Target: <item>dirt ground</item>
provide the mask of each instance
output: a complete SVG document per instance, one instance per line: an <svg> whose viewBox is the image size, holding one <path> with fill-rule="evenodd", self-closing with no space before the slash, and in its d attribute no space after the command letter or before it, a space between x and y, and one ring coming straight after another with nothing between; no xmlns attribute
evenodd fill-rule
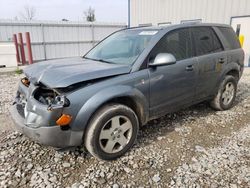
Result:
<svg viewBox="0 0 250 188"><path fill-rule="evenodd" d="M12 123L10 119L8 110L15 94L17 81L22 76L8 73L0 75L1 82L0 107L0 187L111 187L115 188L122 187L230 187L234 188L239 187L250 187L250 69L246 68L238 86L238 91L236 101L233 108L227 111L215 111L211 109L207 103L202 103L176 113L170 114L156 120L151 121L145 126L141 128L136 144L126 155L115 161L108 162L100 161L91 156L81 148L71 151L60 152L48 147L41 146L15 131Z"/></svg>

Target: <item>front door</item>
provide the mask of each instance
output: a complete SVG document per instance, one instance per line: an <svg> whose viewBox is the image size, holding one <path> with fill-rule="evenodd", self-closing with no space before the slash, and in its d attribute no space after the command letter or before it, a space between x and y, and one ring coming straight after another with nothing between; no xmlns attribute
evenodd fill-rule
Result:
<svg viewBox="0 0 250 188"><path fill-rule="evenodd" d="M194 99L196 82L197 68L197 58L193 57L192 52L191 41L191 37L189 29L179 29L166 34L158 43L151 52L149 57L149 61L153 61L157 54L162 53L170 53L176 57L177 63L170 65L166 65L154 67L149 67L150 83L150 117L156 117L162 115L175 110L179 108L192 103Z"/></svg>

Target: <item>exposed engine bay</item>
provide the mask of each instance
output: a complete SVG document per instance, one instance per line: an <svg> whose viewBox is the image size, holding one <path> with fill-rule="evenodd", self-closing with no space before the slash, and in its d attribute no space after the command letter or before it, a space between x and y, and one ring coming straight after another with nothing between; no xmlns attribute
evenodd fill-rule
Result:
<svg viewBox="0 0 250 188"><path fill-rule="evenodd" d="M54 91L48 88L44 87L40 87L35 91L34 96L34 98L38 100L41 103L46 105L57 104L57 102L58 102L56 97L59 96L57 95L59 94Z"/></svg>

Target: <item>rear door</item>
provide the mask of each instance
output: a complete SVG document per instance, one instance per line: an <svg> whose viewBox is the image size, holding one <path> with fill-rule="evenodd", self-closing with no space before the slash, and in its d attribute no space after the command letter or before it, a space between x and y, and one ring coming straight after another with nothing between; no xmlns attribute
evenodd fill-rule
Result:
<svg viewBox="0 0 250 188"><path fill-rule="evenodd" d="M206 98L214 94L214 88L216 88L217 81L219 77L222 70L222 67L226 64L227 60L227 55L223 48L222 44L217 35L212 27L195 27L191 29L194 47L198 62L198 80L196 90L196 99L201 100Z"/></svg>
<svg viewBox="0 0 250 188"><path fill-rule="evenodd" d="M150 115L154 117L173 111L181 107L192 103L194 99L195 94L195 90L197 69L197 60L193 56L192 52L191 37L189 29L185 28L183 29L179 29L166 34L157 44L152 51L149 56L149 61L153 61L157 54L162 53L170 53L176 57L177 63L170 65L166 65L155 67L149 67L150 81Z"/></svg>

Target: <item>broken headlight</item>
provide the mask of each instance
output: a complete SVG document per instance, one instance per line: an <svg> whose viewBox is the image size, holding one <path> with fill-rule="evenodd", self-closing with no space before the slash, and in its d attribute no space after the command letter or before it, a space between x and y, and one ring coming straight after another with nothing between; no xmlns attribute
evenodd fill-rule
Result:
<svg viewBox="0 0 250 188"><path fill-rule="evenodd" d="M43 104L48 105L48 110L49 110L57 109L69 106L70 104L69 100L63 95L61 95L54 90L47 88L43 87L39 87L35 92L34 94L34 98L39 101L39 102Z"/></svg>
<svg viewBox="0 0 250 188"><path fill-rule="evenodd" d="M22 84L26 86L27 87L29 87L30 83L29 79L26 77L25 77L21 79Z"/></svg>
<svg viewBox="0 0 250 188"><path fill-rule="evenodd" d="M69 100L65 97L67 96L62 95L60 96L56 96L53 104L52 102L48 107L48 110L51 111L55 109L57 109L69 106L70 104Z"/></svg>

